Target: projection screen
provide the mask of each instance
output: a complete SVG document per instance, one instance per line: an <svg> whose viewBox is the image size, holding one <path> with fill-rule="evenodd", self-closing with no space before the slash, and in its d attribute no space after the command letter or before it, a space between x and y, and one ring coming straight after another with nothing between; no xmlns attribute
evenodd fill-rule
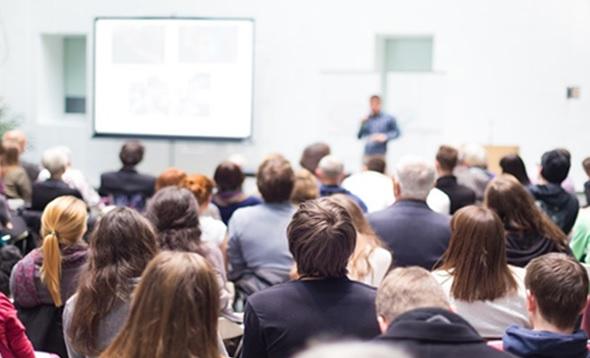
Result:
<svg viewBox="0 0 590 358"><path fill-rule="evenodd" d="M254 23L251 19L170 18L96 18L94 27L94 134L98 136L131 136L229 139L242 139L250 137L252 128Z"/></svg>

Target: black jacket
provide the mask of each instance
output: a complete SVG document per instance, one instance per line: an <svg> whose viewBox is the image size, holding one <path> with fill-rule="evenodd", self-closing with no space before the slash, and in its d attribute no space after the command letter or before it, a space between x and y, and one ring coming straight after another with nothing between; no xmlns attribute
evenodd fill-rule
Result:
<svg viewBox="0 0 590 358"><path fill-rule="evenodd" d="M579 208L579 204L577 198L573 195L565 191L560 185L554 184L547 184L545 185L534 185L529 188L535 199L545 213L562 229L565 234L569 234L574 224L578 214Z"/></svg>
<svg viewBox="0 0 590 358"><path fill-rule="evenodd" d="M424 308L410 311L403 314L393 321L386 332L375 340L379 342L390 344L407 352L413 357L427 358L464 357L486 358L511 357L511 355L494 349L488 346L484 340L470 324L458 315L449 311L437 308Z"/></svg>
<svg viewBox="0 0 590 358"><path fill-rule="evenodd" d="M561 248L554 241L534 233L527 234L508 230L506 238L506 251L508 264L520 267L524 267L533 259L548 253L557 252L572 254L568 246Z"/></svg>
<svg viewBox="0 0 590 358"><path fill-rule="evenodd" d="M419 266L431 271L448 247L451 234L449 217L432 211L424 201L410 200L402 200L383 210L368 215L368 221L377 234L393 253L394 260L393 264L397 267Z"/></svg>
<svg viewBox="0 0 590 358"><path fill-rule="evenodd" d="M374 306L376 292L375 288L344 278L333 278L303 281L305 280L291 281L265 289L249 297L244 316L245 329L244 334L242 358L288 358L316 339L373 339L379 334L379 330Z"/></svg>
<svg viewBox="0 0 590 358"><path fill-rule="evenodd" d="M142 209L145 205L145 201L153 195L155 190L155 177L148 175L138 173L134 168L124 168L118 171L103 173L101 177L99 192L100 196L110 196L112 200L112 204L120 206L127 206Z"/></svg>
<svg viewBox="0 0 590 358"><path fill-rule="evenodd" d="M458 210L466 206L475 204L476 200L476 193L471 189L463 185L458 184L457 177L451 175L443 176L437 179L436 183L436 187L442 191L449 196L451 206L450 209L450 213L453 214Z"/></svg>
<svg viewBox="0 0 590 358"><path fill-rule="evenodd" d="M70 188L65 182L61 180L48 179L44 181L34 183L33 188L32 195L31 210L36 211L43 211L46 205L57 197L64 196L73 196L82 199L81 193L76 189Z"/></svg>

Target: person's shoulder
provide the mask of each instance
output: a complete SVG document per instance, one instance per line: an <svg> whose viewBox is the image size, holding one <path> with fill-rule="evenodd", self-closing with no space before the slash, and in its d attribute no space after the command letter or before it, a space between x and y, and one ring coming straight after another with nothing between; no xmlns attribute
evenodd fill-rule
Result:
<svg viewBox="0 0 590 358"><path fill-rule="evenodd" d="M272 286L261 291L259 291L248 297L248 304L256 308L261 307L267 307L270 303L274 302L278 302L278 297L290 294L288 293L298 291L301 281L289 281L283 283Z"/></svg>
<svg viewBox="0 0 590 358"><path fill-rule="evenodd" d="M250 206L260 204L262 203L262 200L256 196L250 195L251 196L247 196L242 202L238 203L243 206Z"/></svg>

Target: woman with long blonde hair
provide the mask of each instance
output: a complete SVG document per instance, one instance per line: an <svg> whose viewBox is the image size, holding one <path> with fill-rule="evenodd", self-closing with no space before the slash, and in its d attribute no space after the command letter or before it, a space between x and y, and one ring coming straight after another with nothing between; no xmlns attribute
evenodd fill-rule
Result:
<svg viewBox="0 0 590 358"><path fill-rule="evenodd" d="M82 239L87 227L87 206L82 200L69 196L62 196L53 200L46 206L41 219L41 232L43 239L42 246L32 251L16 264L12 272L10 280L10 286L19 314L36 349L57 354L62 357L67 355L61 324L63 307L66 301L74 294L79 282L78 278L87 260L87 246Z"/></svg>
<svg viewBox="0 0 590 358"><path fill-rule="evenodd" d="M136 290L134 291L130 314L124 326L114 341L100 357L127 358L138 357L147 358L188 357L211 358L220 358L221 354L218 347L217 326L219 307L218 287L215 274L205 259L196 253L164 251L156 256L149 264Z"/></svg>
<svg viewBox="0 0 590 358"><path fill-rule="evenodd" d="M370 226L358 205L347 196L342 194L335 194L329 198L346 209L351 217L355 228L357 232L357 239L354 252L349 261L348 270L348 276L352 279L377 287L383 279L391 266L392 260L392 256L390 252L382 246L380 240Z"/></svg>
<svg viewBox="0 0 590 358"><path fill-rule="evenodd" d="M63 196L55 199L46 206L41 219L42 224L41 233L43 237L42 246L32 251L15 265L11 277L11 289L16 305L20 307L33 307L44 304L61 307L65 302L76 290L78 281L78 275L87 258L87 246L82 240L87 226L87 207L82 200L69 196Z"/></svg>

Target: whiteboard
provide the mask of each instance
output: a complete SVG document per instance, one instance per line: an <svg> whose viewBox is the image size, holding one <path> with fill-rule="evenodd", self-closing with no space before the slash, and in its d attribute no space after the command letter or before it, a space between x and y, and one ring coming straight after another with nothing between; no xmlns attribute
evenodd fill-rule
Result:
<svg viewBox="0 0 590 358"><path fill-rule="evenodd" d="M94 31L94 134L105 136L128 136L243 139L251 136L252 122L254 21L247 19L156 18L96 18Z"/></svg>

